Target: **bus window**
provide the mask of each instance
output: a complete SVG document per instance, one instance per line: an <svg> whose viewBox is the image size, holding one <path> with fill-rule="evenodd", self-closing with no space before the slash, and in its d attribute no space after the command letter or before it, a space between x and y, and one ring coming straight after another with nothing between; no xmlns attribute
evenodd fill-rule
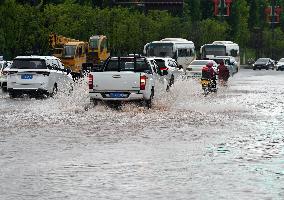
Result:
<svg viewBox="0 0 284 200"><path fill-rule="evenodd" d="M188 49L178 49L178 56L181 57L186 57L190 56L190 51L189 53Z"/></svg>
<svg viewBox="0 0 284 200"><path fill-rule="evenodd" d="M238 51L233 49L229 52L232 54L230 55L234 57L238 56Z"/></svg>

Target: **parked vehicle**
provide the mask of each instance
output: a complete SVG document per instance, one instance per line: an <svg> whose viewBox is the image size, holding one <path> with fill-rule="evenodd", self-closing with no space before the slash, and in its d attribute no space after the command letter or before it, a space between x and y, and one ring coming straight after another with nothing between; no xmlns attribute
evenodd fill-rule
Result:
<svg viewBox="0 0 284 200"><path fill-rule="evenodd" d="M213 67L216 73L217 71L218 64L213 60L194 60L186 69L186 76L188 77L197 78L201 78L202 72L202 68L208 64L210 62L214 63L213 64Z"/></svg>
<svg viewBox="0 0 284 200"><path fill-rule="evenodd" d="M11 98L19 97L23 94L38 95L42 95L53 96L59 89L63 89L70 86L73 81L67 70L65 70L63 65L59 59L53 56L19 56L14 59L11 67L8 72L7 81L7 89Z"/></svg>
<svg viewBox="0 0 284 200"><path fill-rule="evenodd" d="M152 106L152 100L154 96L155 86L155 82L156 80L154 70L151 66L149 60L144 57L136 57L129 56L125 57L109 57L104 64L101 72L89 72L89 91L90 99L95 105L99 100L104 101L114 101L118 102L125 101L138 101L143 102L146 107L151 108Z"/></svg>
<svg viewBox="0 0 284 200"><path fill-rule="evenodd" d="M284 58L282 58L277 62L276 66L276 70L279 71L279 70L283 71L284 69Z"/></svg>
<svg viewBox="0 0 284 200"><path fill-rule="evenodd" d="M168 81L168 86L170 87L173 85L179 74L179 69L183 68L182 67L178 67L178 63L173 59L168 57L167 58L159 57L148 57L150 58L146 58L151 62L151 61L155 61L155 62L158 67L158 69L156 70L158 74L165 76L167 81Z"/></svg>
<svg viewBox="0 0 284 200"><path fill-rule="evenodd" d="M260 69L258 70L264 69L268 70L270 69L274 70L275 66L273 65L275 64L274 60L273 60L269 58L260 58L251 66L253 66L253 70Z"/></svg>
<svg viewBox="0 0 284 200"><path fill-rule="evenodd" d="M10 61L0 61L0 85L2 89L3 92L6 92L7 90L7 75L8 71L10 68L12 64L12 62Z"/></svg>

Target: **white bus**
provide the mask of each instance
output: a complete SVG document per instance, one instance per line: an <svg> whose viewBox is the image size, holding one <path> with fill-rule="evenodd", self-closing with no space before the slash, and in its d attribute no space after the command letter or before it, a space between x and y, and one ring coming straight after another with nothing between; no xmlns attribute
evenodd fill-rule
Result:
<svg viewBox="0 0 284 200"><path fill-rule="evenodd" d="M239 69L240 65L240 62L239 45L231 41L215 41L211 44L206 44L202 46L201 47L200 49L201 59L212 59L213 57L220 56L229 56L234 57L235 61L236 61Z"/></svg>
<svg viewBox="0 0 284 200"><path fill-rule="evenodd" d="M148 57L170 57L176 60L178 64L182 66L184 70L195 58L195 47L193 42L185 39L179 38L166 38L159 41L155 41L148 43L144 46L144 51L143 53Z"/></svg>

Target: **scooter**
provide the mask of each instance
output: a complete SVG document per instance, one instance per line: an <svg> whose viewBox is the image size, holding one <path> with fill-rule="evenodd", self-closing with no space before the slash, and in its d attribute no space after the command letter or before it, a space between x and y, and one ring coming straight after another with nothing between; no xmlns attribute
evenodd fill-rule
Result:
<svg viewBox="0 0 284 200"><path fill-rule="evenodd" d="M201 79L201 84L203 91L204 96L206 96L210 93L217 92L217 90L216 81L215 83L212 79L202 78Z"/></svg>

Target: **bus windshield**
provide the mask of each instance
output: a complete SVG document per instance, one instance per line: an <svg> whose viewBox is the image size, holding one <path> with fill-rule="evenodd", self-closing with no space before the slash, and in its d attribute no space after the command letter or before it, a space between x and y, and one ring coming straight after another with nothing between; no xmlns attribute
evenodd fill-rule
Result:
<svg viewBox="0 0 284 200"><path fill-rule="evenodd" d="M164 57L173 57L174 55L173 48L173 44L169 43L151 43L147 48L146 52L147 56Z"/></svg>
<svg viewBox="0 0 284 200"><path fill-rule="evenodd" d="M221 45L206 45L208 46L204 46L203 49L202 53L203 57L206 57L207 55L222 56L226 56L226 47Z"/></svg>

